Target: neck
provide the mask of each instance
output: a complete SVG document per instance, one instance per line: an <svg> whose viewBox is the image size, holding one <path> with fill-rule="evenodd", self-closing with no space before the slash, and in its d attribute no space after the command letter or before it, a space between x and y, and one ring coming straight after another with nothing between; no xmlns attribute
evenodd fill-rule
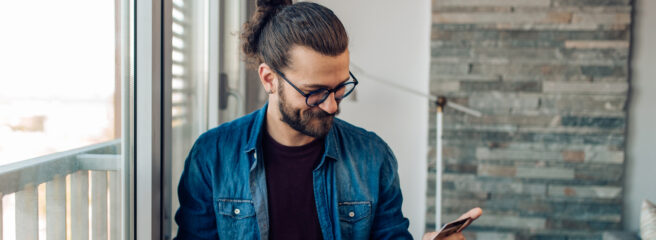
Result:
<svg viewBox="0 0 656 240"><path fill-rule="evenodd" d="M312 142L315 138L301 133L292 128L287 124L281 120L281 116L279 110L275 104L269 104L267 108L265 125L266 123L266 130L271 137L277 142L283 145L288 146L302 146Z"/></svg>

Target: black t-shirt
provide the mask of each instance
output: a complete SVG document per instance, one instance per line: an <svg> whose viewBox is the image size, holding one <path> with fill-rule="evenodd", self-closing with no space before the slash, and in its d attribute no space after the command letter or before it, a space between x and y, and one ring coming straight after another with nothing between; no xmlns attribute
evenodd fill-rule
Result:
<svg viewBox="0 0 656 240"><path fill-rule="evenodd" d="M285 146L275 141L267 132L263 130L262 147L263 147L268 196L269 224L269 238L273 240L280 239L290 240L299 239L307 240L318 239L323 239L316 209L313 186L313 171L319 163L324 151L324 138L319 138L303 146L293 147Z"/></svg>

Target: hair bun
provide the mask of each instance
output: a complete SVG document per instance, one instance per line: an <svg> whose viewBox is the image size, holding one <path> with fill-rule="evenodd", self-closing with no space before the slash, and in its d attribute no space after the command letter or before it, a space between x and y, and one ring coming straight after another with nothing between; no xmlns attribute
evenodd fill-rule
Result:
<svg viewBox="0 0 656 240"><path fill-rule="evenodd" d="M258 44L261 31L275 14L282 9L282 7L293 4L291 0L256 0L256 9L251 19L243 25L241 35L240 37L242 42L242 50L248 59L252 62L257 62L261 61L259 54Z"/></svg>
<svg viewBox="0 0 656 240"><path fill-rule="evenodd" d="M275 7L280 6L291 5L293 1L289 0L256 0L256 6L259 7Z"/></svg>

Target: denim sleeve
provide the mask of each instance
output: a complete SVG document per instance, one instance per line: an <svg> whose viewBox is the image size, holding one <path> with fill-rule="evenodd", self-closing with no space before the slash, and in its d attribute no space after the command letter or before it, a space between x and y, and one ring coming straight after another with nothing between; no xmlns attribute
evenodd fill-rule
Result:
<svg viewBox="0 0 656 240"><path fill-rule="evenodd" d="M397 170L397 160L388 145L384 144L385 148L385 158L381 168L380 179L380 195L378 204L375 211L375 216L371 235L372 239L413 239L408 230L409 224L408 219L403 216L401 208L403 199L400 187L399 178Z"/></svg>
<svg viewBox="0 0 656 240"><path fill-rule="evenodd" d="M178 232L175 239L183 240L186 239L218 239L216 220L213 206L211 172L208 162L207 156L203 156L203 149L197 140L186 159L184 169L178 187L178 195L180 206L175 215L175 220L178 226Z"/></svg>

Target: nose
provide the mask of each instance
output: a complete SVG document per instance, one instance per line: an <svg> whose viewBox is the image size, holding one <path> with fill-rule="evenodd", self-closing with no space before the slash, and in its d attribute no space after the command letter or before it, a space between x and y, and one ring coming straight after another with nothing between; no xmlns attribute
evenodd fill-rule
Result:
<svg viewBox="0 0 656 240"><path fill-rule="evenodd" d="M330 114L332 114L336 112L338 108L338 105L335 99L334 93L331 93L325 101L318 105L322 110Z"/></svg>

